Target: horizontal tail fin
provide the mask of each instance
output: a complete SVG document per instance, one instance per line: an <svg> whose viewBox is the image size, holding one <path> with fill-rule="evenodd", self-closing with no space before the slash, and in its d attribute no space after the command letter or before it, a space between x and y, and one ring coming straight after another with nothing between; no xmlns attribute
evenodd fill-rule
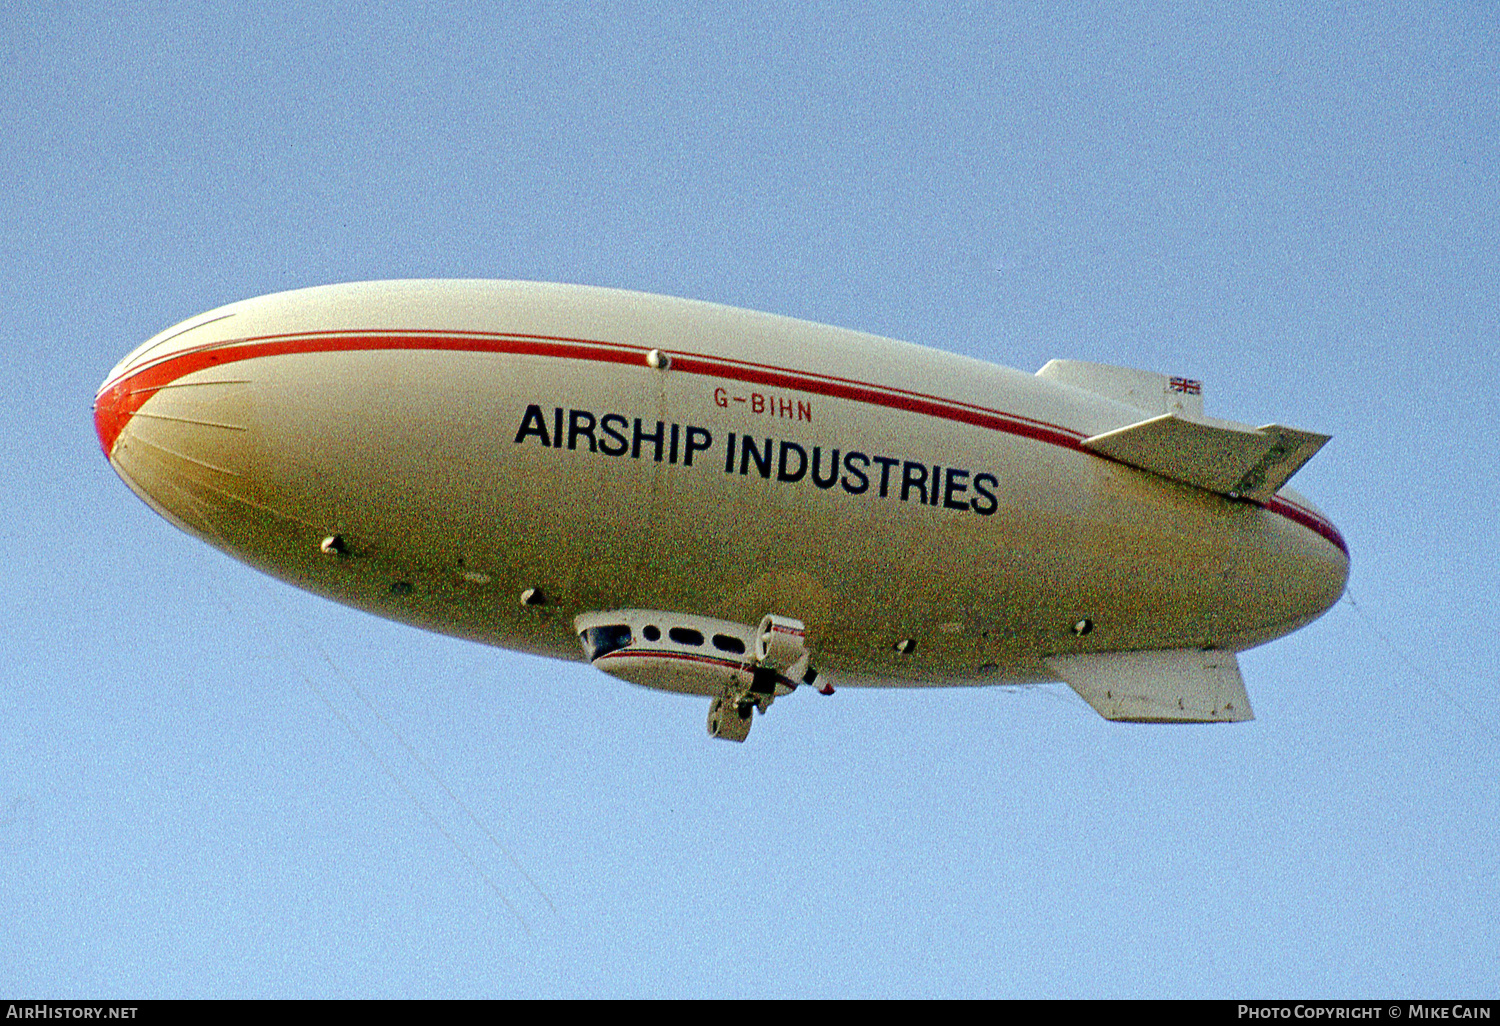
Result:
<svg viewBox="0 0 1500 1026"><path fill-rule="evenodd" d="M1112 459L1211 491L1265 503L1328 441L1330 437L1273 424L1248 431L1190 420L1168 413L1085 439L1082 447Z"/></svg>
<svg viewBox="0 0 1500 1026"><path fill-rule="evenodd" d="M1123 367L1072 360L1051 360L1037 372L1037 376L1092 393L1148 414L1147 419L1089 437L1081 445L1102 456L1210 491L1265 503L1330 439L1326 436L1274 424L1258 428L1204 416L1202 381Z"/></svg>

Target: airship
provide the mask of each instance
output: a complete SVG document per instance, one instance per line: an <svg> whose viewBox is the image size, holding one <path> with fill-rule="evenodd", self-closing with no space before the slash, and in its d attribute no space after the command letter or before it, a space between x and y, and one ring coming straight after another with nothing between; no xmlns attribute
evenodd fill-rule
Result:
<svg viewBox="0 0 1500 1026"><path fill-rule="evenodd" d="M499 647L578 661L638 685L709 698L708 733L739 742L779 696L846 685L917 687L1065 682L1107 720L1162 723L1251 720L1252 712L1236 654L1309 624L1341 597L1349 570L1348 546L1327 515L1284 485L1328 437L1276 424L1257 427L1205 415L1201 380L1062 358L1029 373L882 337L703 302L598 287L530 282L453 280L344 283L247 299L192 318L147 340L110 371L93 405L98 440L113 469L143 501L177 527L280 580L390 620Z"/></svg>

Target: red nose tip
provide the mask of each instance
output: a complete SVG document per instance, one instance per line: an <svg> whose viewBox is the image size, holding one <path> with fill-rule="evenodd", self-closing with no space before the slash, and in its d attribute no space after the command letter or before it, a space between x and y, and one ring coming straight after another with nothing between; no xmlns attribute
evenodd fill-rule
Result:
<svg viewBox="0 0 1500 1026"><path fill-rule="evenodd" d="M94 421L101 448L108 459L116 441L131 416L139 406L139 402L131 403L132 391L126 381L121 380L101 391L96 398L94 406Z"/></svg>

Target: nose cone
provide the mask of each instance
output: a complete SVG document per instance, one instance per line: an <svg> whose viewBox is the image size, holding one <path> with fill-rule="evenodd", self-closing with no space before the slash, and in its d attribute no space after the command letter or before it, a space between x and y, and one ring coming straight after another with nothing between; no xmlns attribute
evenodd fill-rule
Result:
<svg viewBox="0 0 1500 1026"><path fill-rule="evenodd" d="M120 434L135 411L130 404L130 389L125 381L119 381L112 384L107 381L96 396L93 410L95 429L104 455L109 458Z"/></svg>
<svg viewBox="0 0 1500 1026"><path fill-rule="evenodd" d="M210 348L175 348L147 345L121 361L102 385L93 404L94 423L101 449L121 478L150 507L181 528L202 536L220 536L225 511L250 500L255 457L247 374L229 373Z"/></svg>

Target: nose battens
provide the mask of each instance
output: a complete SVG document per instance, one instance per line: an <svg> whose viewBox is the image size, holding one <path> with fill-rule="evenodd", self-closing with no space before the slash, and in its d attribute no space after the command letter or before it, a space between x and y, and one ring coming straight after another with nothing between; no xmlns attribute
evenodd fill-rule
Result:
<svg viewBox="0 0 1500 1026"><path fill-rule="evenodd" d="M169 356L138 369L128 368L102 388L95 400L94 417L96 432L106 458L111 458L116 443L131 419L158 391L190 373L238 358L215 348L187 351Z"/></svg>
<svg viewBox="0 0 1500 1026"><path fill-rule="evenodd" d="M95 427L102 451L107 459L111 457L115 443L134 413L148 396L149 392L133 395L131 379L125 378L107 387L97 395L93 409Z"/></svg>
<svg viewBox="0 0 1500 1026"><path fill-rule="evenodd" d="M128 374L103 388L96 398L94 409L94 421L101 448L106 458L111 458L116 442L136 412L163 386L182 374L182 370L166 365L158 365L134 374Z"/></svg>

